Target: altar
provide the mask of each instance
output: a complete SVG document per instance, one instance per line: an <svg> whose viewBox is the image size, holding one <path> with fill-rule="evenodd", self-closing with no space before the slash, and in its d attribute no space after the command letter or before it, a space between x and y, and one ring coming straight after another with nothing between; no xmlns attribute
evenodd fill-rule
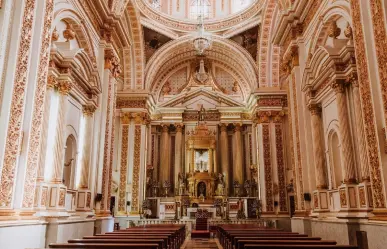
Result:
<svg viewBox="0 0 387 249"><path fill-rule="evenodd" d="M196 214L198 210L198 209L205 210L210 214L210 217L207 218L211 218L215 219L216 217L216 208L187 208L187 217L190 219L194 219L196 218Z"/></svg>

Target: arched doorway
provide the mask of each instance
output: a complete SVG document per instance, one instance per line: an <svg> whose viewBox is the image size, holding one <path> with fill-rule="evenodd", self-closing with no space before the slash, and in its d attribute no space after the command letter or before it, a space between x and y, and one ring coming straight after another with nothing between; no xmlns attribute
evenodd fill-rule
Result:
<svg viewBox="0 0 387 249"><path fill-rule="evenodd" d="M342 184L343 178L342 168L341 163L340 142L339 138L336 132L333 132L330 137L330 142L331 160L331 172L332 172L331 176L332 178L330 182L331 182L331 188L337 188Z"/></svg>
<svg viewBox="0 0 387 249"><path fill-rule="evenodd" d="M63 174L63 184L69 189L74 189L74 181L75 175L76 169L75 171L76 159L76 149L77 151L76 141L73 135L69 135L66 140L65 155L64 165Z"/></svg>

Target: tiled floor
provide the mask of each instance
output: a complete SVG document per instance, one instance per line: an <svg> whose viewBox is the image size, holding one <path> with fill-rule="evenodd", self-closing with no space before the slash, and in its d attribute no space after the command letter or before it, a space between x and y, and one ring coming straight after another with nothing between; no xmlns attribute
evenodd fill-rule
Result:
<svg viewBox="0 0 387 249"><path fill-rule="evenodd" d="M217 244L216 240L212 239L188 239L182 248L183 249L217 249L219 248Z"/></svg>

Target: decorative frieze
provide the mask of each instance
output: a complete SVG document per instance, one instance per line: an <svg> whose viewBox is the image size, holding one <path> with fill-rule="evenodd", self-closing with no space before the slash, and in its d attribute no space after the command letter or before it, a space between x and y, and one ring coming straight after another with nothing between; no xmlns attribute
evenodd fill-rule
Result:
<svg viewBox="0 0 387 249"><path fill-rule="evenodd" d="M364 34L360 6L360 0L351 0L351 11L353 19L354 31L354 37L355 49L357 61L362 62L357 64L357 68L359 77L359 86L361 98L361 105L363 113L364 123L368 153L368 162L370 166L372 188L373 196L374 208L386 208L381 172L381 166L380 155L378 149L378 144L376 136L376 129L375 116L372 102L370 80L368 68L365 64L367 60L366 50L364 40L365 39Z"/></svg>
<svg viewBox="0 0 387 249"><path fill-rule="evenodd" d="M23 200L22 208L32 208L34 203L35 184L39 165L38 164L41 145L41 138L44 119L45 99L46 91L49 84L54 84L55 79L52 75L48 78L49 55L50 39L50 28L52 24L53 14L54 0L46 0L43 31L41 36L42 38L38 72L36 88L34 97L33 118L30 133L28 150L26 174L24 183Z"/></svg>
<svg viewBox="0 0 387 249"><path fill-rule="evenodd" d="M121 153L120 174L119 192L118 207L118 211L121 212L125 212L126 210L126 199L127 179L128 161L129 133L129 126L127 125L123 125L121 129L122 129L121 138Z"/></svg>
<svg viewBox="0 0 387 249"><path fill-rule="evenodd" d="M23 34L20 39L19 50L16 58L16 66L11 103L8 126L5 141L4 158L0 181L0 208L12 208L12 199L14 187L14 182L16 179L15 173L16 165L20 150L22 139L22 122L24 114L24 109L28 79L28 69L29 69L32 41L32 33L35 15L35 10L36 0L25 0L23 4L24 4L20 34Z"/></svg>
<svg viewBox="0 0 387 249"><path fill-rule="evenodd" d="M262 124L262 134L264 162L264 171L265 185L266 207L266 211L269 212L273 212L274 210L273 195L273 182L272 175L271 154L270 133L270 129L269 124Z"/></svg>
<svg viewBox="0 0 387 249"><path fill-rule="evenodd" d="M118 109L129 108L140 108L145 109L146 107L146 99L144 98L138 98L122 97L118 97L117 100L116 108Z"/></svg>

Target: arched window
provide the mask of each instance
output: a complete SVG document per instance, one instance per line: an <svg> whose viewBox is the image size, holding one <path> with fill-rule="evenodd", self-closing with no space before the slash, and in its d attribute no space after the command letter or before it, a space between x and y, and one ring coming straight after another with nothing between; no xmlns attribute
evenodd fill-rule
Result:
<svg viewBox="0 0 387 249"><path fill-rule="evenodd" d="M330 182L331 182L332 189L333 188L337 188L342 184L343 178L342 168L341 161L340 145L339 138L336 132L333 132L330 137L330 150L331 174L330 174L332 178Z"/></svg>
<svg viewBox="0 0 387 249"><path fill-rule="evenodd" d="M65 157L63 173L63 184L69 189L74 189L74 185L75 175L76 171L75 171L77 147L75 138L71 135L67 138L66 142L65 153Z"/></svg>
<svg viewBox="0 0 387 249"><path fill-rule="evenodd" d="M232 13L236 13L247 8L250 4L251 4L256 0L232 0Z"/></svg>
<svg viewBox="0 0 387 249"><path fill-rule="evenodd" d="M191 2L190 11L190 18L193 19L197 20L199 16L203 16L204 19L209 19L211 16L211 4L209 0L194 0Z"/></svg>

